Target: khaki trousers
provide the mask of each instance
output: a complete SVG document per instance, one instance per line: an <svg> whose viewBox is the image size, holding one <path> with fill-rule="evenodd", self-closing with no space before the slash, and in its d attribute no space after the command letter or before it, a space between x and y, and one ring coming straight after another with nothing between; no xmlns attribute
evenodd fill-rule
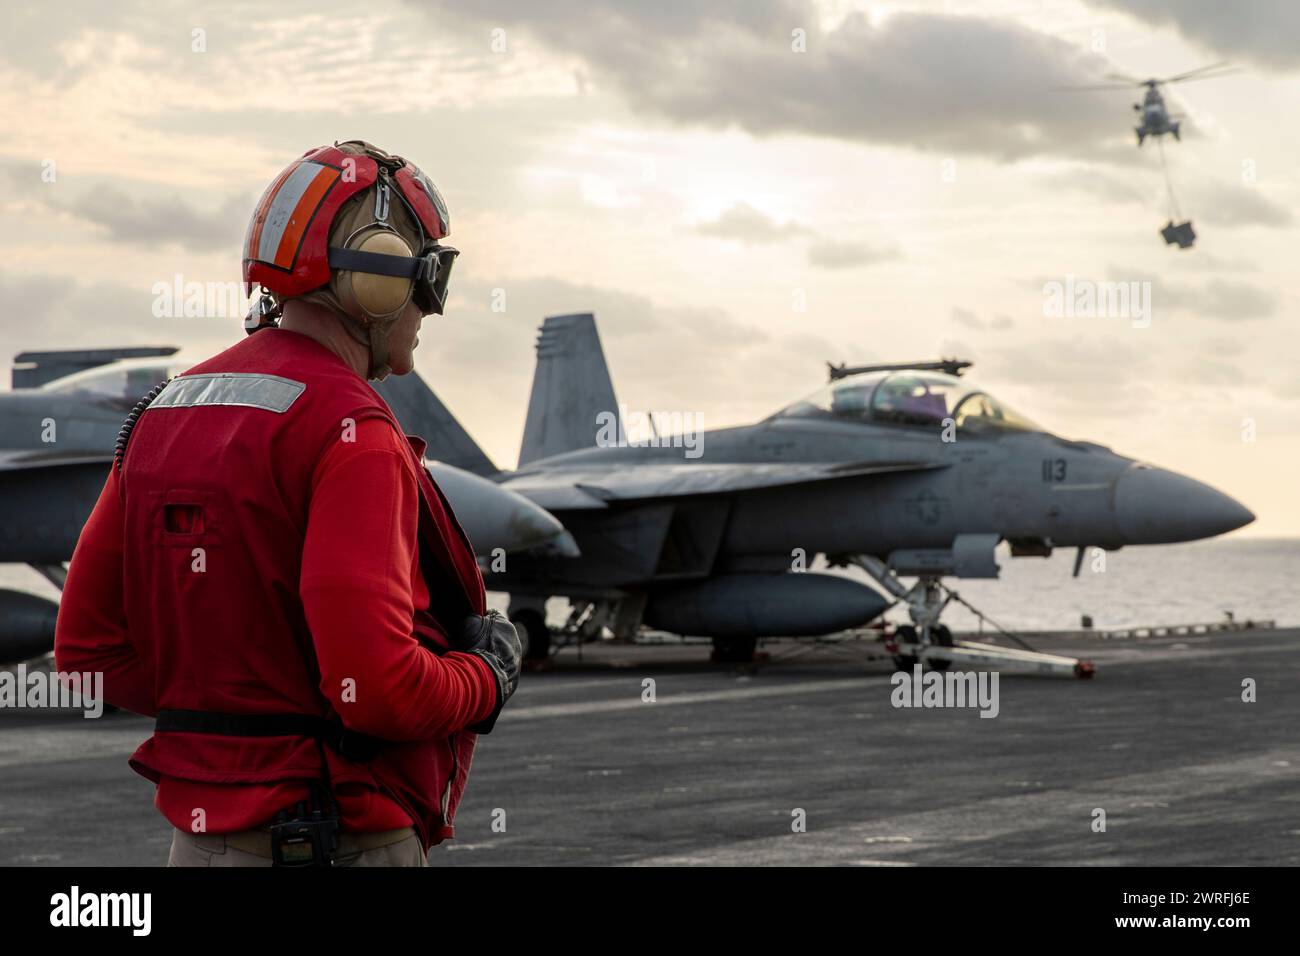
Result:
<svg viewBox="0 0 1300 956"><path fill-rule="evenodd" d="M272 865L270 836L268 830L256 829L226 834L189 833L174 828L173 837L167 867L268 867ZM334 857L336 866L361 867L380 867L389 866L422 867L427 865L425 851L412 827L380 833L341 833Z"/></svg>

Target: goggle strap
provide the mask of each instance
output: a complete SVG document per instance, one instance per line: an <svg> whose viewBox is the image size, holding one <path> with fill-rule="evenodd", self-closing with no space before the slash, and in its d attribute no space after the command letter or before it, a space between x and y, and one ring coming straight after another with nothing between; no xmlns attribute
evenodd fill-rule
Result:
<svg viewBox="0 0 1300 956"><path fill-rule="evenodd" d="M421 278L425 267L425 262L423 258L390 255L336 247L330 247L328 255L328 263L331 268L377 275L416 280Z"/></svg>

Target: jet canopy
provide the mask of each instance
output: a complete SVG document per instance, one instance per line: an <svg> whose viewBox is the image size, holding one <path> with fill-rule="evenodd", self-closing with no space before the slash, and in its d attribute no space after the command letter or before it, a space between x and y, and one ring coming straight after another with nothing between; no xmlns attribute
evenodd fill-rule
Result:
<svg viewBox="0 0 1300 956"><path fill-rule="evenodd" d="M811 395L779 411L774 417L797 418L827 418L850 422L889 426L942 427L946 419L952 419L958 429L970 433L999 433L1015 431L1044 431L1041 427L1011 409L964 378L929 372L895 371L862 373L831 382Z"/></svg>
<svg viewBox="0 0 1300 956"><path fill-rule="evenodd" d="M161 357L123 360L88 369L55 379L38 387L43 392L68 395L78 394L99 405L128 413L140 399L155 386L190 367L185 361Z"/></svg>

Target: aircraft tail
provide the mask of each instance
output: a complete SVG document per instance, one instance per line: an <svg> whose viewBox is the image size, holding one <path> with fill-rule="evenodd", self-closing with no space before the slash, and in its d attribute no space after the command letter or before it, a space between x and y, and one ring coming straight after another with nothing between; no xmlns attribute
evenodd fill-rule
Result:
<svg viewBox="0 0 1300 956"><path fill-rule="evenodd" d="M618 414L615 395L593 314L580 313L547 317L541 327L536 346L537 360L519 458L519 468L536 460L594 445L600 427L597 418L600 413Z"/></svg>
<svg viewBox="0 0 1300 956"><path fill-rule="evenodd" d="M372 384L388 404L406 431L424 438L429 447L429 457L484 477L495 475L499 470L475 442L455 417L415 371L405 375L393 375Z"/></svg>

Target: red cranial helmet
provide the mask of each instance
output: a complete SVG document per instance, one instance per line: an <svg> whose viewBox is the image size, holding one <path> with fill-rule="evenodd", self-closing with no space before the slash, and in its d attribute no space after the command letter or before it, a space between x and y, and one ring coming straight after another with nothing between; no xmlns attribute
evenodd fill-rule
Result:
<svg viewBox="0 0 1300 956"><path fill-rule="evenodd" d="M458 251L437 242L449 234L448 210L436 187L416 165L359 140L310 150L278 175L258 202L245 237L242 269L247 293L257 285L270 294L253 307L245 326L251 332L272 322L284 300L304 296L318 300L344 315L357 338L372 348L372 378L387 374L387 333L412 299L424 313L443 313L451 268Z"/></svg>

